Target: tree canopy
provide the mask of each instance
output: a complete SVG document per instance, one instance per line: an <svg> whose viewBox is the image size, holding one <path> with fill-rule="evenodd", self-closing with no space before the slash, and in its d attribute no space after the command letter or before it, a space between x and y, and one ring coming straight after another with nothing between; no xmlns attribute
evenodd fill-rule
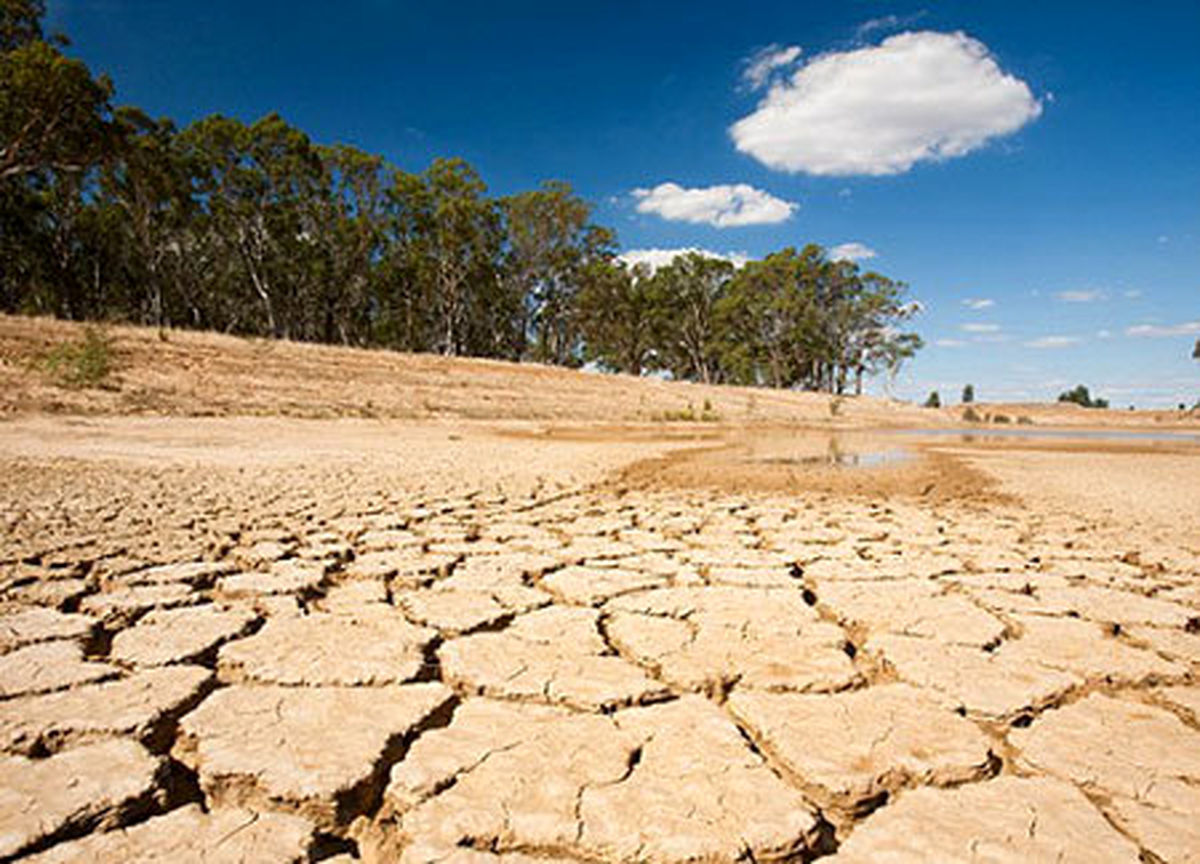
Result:
<svg viewBox="0 0 1200 864"><path fill-rule="evenodd" d="M1086 408L1109 408L1108 400L1096 397L1092 397L1087 387L1082 384L1062 393L1058 397L1058 402L1076 404Z"/></svg>
<svg viewBox="0 0 1200 864"><path fill-rule="evenodd" d="M563 181L497 198L471 165L460 159L436 159L422 171L408 172L351 146L319 143L275 113L251 122L214 113L183 128L131 106L113 105L114 86L65 53L67 39L44 34L42 0L0 0L0 311L219 330L248 335L541 362L719 383L858 392L866 375L892 374L921 347L921 339L903 328L920 308L904 299L905 285L830 256L818 245L785 249L739 267L719 258L689 253L656 270L623 264L614 231L592 222L593 207Z"/></svg>

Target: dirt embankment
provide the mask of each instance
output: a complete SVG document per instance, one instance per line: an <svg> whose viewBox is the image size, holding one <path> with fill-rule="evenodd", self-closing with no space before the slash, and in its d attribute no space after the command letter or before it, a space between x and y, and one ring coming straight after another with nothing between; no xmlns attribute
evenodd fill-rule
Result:
<svg viewBox="0 0 1200 864"><path fill-rule="evenodd" d="M903 403L863 397L834 399L826 395L703 385L621 375L601 375L535 364L444 357L227 336L218 334L122 326L107 327L115 369L103 388L73 390L60 387L38 367L38 360L56 347L82 338L83 325L49 319L0 316L0 416L21 413L64 413L205 416L262 415L319 418L469 419L490 420L520 419L596 423L662 422L747 423L817 423L831 425L909 425L947 422L940 417Z"/></svg>

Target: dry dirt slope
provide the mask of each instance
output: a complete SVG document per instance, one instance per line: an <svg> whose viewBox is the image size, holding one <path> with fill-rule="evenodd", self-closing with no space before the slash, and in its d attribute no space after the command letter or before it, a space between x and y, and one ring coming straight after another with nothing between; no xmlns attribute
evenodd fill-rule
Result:
<svg viewBox="0 0 1200 864"><path fill-rule="evenodd" d="M55 386L49 377L36 369L37 360L58 345L81 338L83 325L49 319L0 316L0 414L39 412L190 415L278 415L308 417L344 417L520 419L597 422L643 422L703 413L707 402L714 416L725 422L829 422L834 419L829 396L743 388L717 387L578 372L554 367L241 338L216 334L121 326L105 328L112 338L117 367L110 390L71 391ZM932 415L901 403L866 398L840 400L837 417L839 423L929 423Z"/></svg>

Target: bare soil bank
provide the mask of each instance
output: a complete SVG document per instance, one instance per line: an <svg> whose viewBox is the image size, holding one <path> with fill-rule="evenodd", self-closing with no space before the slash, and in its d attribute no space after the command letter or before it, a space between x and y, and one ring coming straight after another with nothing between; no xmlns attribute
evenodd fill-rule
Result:
<svg viewBox="0 0 1200 864"><path fill-rule="evenodd" d="M314 418L358 418L520 420L591 423L684 423L689 416L719 424L798 423L831 427L907 427L962 425L962 406L931 410L892 400L693 384L619 375L600 375L541 365L411 354L229 336L221 334L124 326L107 327L117 368L103 389L74 390L61 388L37 368L38 360L55 347L82 338L85 325L43 318L0 316L0 416L35 413L201 416L280 416ZM1084 410L1070 405L979 405L974 407L983 416L1027 417L1037 424L1200 429L1200 417L1194 413Z"/></svg>

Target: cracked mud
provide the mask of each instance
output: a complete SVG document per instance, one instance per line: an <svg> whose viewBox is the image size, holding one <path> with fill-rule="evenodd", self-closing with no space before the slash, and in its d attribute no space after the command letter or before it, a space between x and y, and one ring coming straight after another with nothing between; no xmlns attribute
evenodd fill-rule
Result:
<svg viewBox="0 0 1200 864"><path fill-rule="evenodd" d="M855 490L705 487L635 480L631 459L659 459L681 446L512 435L461 442L438 427L396 427L412 454L387 460L370 449L325 463L277 462L238 448L202 465L72 457L55 462L5 456L3 548L0 552L0 861L307 861L504 862L565 861L1200 861L1200 535L1001 498L883 494Z"/></svg>

